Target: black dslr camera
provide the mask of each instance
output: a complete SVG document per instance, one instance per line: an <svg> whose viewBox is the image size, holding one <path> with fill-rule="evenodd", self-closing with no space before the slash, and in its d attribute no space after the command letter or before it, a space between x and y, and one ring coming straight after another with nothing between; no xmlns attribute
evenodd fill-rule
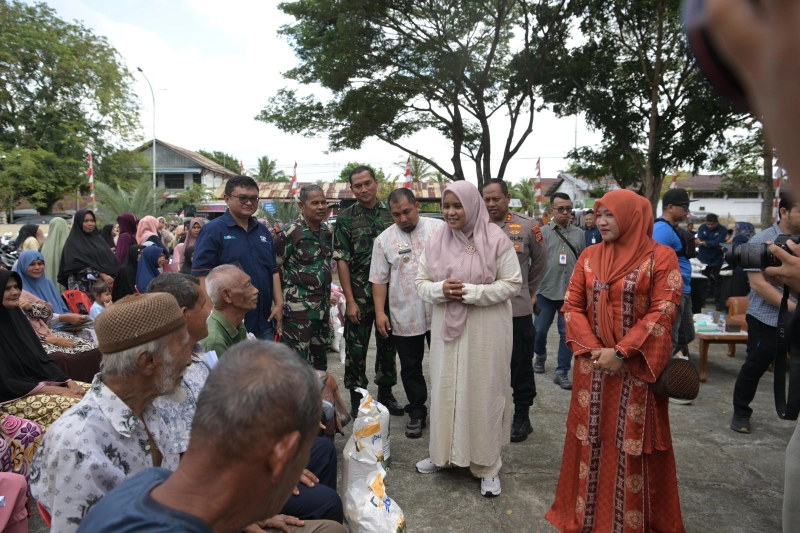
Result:
<svg viewBox="0 0 800 533"><path fill-rule="evenodd" d="M781 262L773 255L769 249L769 245L765 243L757 243L751 244L748 243L734 246L725 253L725 260L733 267L740 267L744 269L763 269L774 266L781 266ZM786 244L790 240L800 245L800 236L779 235L773 243L794 256Z"/></svg>

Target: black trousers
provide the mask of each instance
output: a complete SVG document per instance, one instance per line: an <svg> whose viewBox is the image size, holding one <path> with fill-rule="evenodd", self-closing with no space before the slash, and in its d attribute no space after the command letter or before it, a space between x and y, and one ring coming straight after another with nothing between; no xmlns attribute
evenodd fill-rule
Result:
<svg viewBox="0 0 800 533"><path fill-rule="evenodd" d="M337 454L333 442L323 437L317 437L311 448L309 461L306 468L320 480L314 487L308 487L302 483L297 484L300 495L291 495L281 510L281 514L292 516L304 520L331 520L342 524L344 515L342 502L337 492Z"/></svg>
<svg viewBox="0 0 800 533"><path fill-rule="evenodd" d="M399 357L401 368L401 378L409 403L405 406L405 410L411 418L425 419L427 415L427 387L422 365L424 356L425 342L430 346L430 331L424 334L415 336L405 337L394 335L394 343Z"/></svg>
<svg viewBox="0 0 800 533"><path fill-rule="evenodd" d="M746 315L748 330L747 354L745 362L741 368L736 381L733 395L734 415L749 417L753 414L749 405L754 398L760 379L775 360L777 349L777 328L765 324L750 315Z"/></svg>
<svg viewBox="0 0 800 533"><path fill-rule="evenodd" d="M515 405L526 406L532 406L536 393L535 379L533 370L534 342L536 335L536 330L533 324L533 319L532 315L513 318L513 344L511 362L511 384L513 391L513 400Z"/></svg>
<svg viewBox="0 0 800 533"><path fill-rule="evenodd" d="M722 264L716 266L707 266L703 273L708 279L707 291L704 298L704 302L712 297L715 302L721 292L721 279L720 272Z"/></svg>

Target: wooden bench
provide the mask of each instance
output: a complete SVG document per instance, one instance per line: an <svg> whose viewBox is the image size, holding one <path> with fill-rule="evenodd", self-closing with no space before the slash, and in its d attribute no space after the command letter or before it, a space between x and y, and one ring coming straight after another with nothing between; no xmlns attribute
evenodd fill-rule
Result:
<svg viewBox="0 0 800 533"><path fill-rule="evenodd" d="M728 344L728 351L727 355L730 357L735 357L735 344L746 344L748 339L747 332L730 333L712 332L704 333L698 332L695 337L699 341L700 363L700 381L704 384L707 380L708 352L710 344Z"/></svg>

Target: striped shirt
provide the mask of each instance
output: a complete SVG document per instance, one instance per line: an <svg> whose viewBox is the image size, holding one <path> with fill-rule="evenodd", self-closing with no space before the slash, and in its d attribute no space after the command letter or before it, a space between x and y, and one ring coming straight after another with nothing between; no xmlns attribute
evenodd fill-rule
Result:
<svg viewBox="0 0 800 533"><path fill-rule="evenodd" d="M762 298L755 290L751 289L749 305L746 314L750 315L767 326L777 327L779 308L771 304ZM783 233L776 222L772 227L764 230L751 238L748 244L753 244L764 243L768 241L774 242L779 235ZM761 269L745 269L749 272L761 272ZM778 291L783 295L783 287L775 286ZM796 302L795 298L789 297L794 302Z"/></svg>

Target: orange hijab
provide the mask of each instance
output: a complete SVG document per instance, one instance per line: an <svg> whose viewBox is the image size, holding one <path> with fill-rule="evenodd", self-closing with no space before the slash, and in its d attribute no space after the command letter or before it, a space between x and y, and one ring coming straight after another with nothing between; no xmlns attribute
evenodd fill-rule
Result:
<svg viewBox="0 0 800 533"><path fill-rule="evenodd" d="M604 346L610 348L615 346L621 337L621 331L615 328L608 288L641 265L645 260L651 257L656 243L652 238L654 220L651 203L641 196L630 190L617 190L608 193L596 202L595 210L604 207L613 215L619 225L619 237L613 242L604 241L592 249L591 267L598 281L603 285L595 312Z"/></svg>

